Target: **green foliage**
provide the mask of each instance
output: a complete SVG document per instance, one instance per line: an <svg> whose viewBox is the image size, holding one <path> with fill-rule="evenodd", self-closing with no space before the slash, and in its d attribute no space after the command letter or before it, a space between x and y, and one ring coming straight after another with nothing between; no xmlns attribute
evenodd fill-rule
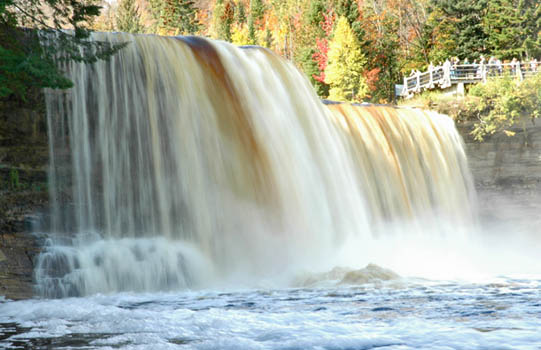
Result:
<svg viewBox="0 0 541 350"><path fill-rule="evenodd" d="M487 13L483 20L484 27L488 37L487 42L487 47L492 53L505 59L511 59L515 57L525 58L531 55L538 55L540 52L539 46L541 43L541 39L539 35L539 28L541 24L541 6L531 1L517 0L491 0L488 4Z"/></svg>
<svg viewBox="0 0 541 350"><path fill-rule="evenodd" d="M251 0L250 3L250 16L254 21L255 22L259 22L263 19L266 9L265 5L262 0Z"/></svg>
<svg viewBox="0 0 541 350"><path fill-rule="evenodd" d="M344 17L340 17L337 23L332 39L329 44L328 59L328 64L325 70L325 82L330 85L329 99L339 101L361 101L368 91L368 87L363 76L364 68L366 61L365 57L361 51L360 45L349 25L348 20Z"/></svg>
<svg viewBox="0 0 541 350"><path fill-rule="evenodd" d="M306 13L307 19L307 23L315 32L313 37L322 37L326 34L320 24L325 20L324 15L326 8L326 3L322 0L316 0L310 2L310 6L308 11Z"/></svg>
<svg viewBox="0 0 541 350"><path fill-rule="evenodd" d="M509 136L515 135L513 129L521 122L528 118L535 119L541 117L541 73L520 82L511 78L492 79L484 83L472 85L467 95L463 98L459 98L436 91L426 92L415 97L411 100L404 101L404 105L409 105L436 110L441 113L448 115L457 121L474 121L471 133L475 140L481 142L491 135L498 133L503 133Z"/></svg>
<svg viewBox="0 0 541 350"><path fill-rule="evenodd" d="M197 32L200 26L200 25L197 19L197 8L192 0L149 0L150 10L151 15L154 21L151 31L163 35L181 35L193 34Z"/></svg>
<svg viewBox="0 0 541 350"><path fill-rule="evenodd" d="M20 188L19 174L17 169L11 169L9 173L9 180L10 186L12 190L16 190Z"/></svg>
<svg viewBox="0 0 541 350"><path fill-rule="evenodd" d="M184 35L196 33L199 28L199 24L196 17L197 11L192 0L164 0L161 11L160 20L161 28L164 33L162 34L177 35L181 34Z"/></svg>
<svg viewBox="0 0 541 350"><path fill-rule="evenodd" d="M217 0L214 9L212 13L213 17L213 24L216 36L216 38L232 42L232 26L234 22L234 4L229 0Z"/></svg>
<svg viewBox="0 0 541 350"><path fill-rule="evenodd" d="M462 59L466 57L477 58L481 53L485 53L486 47L487 36L483 26L483 19L487 10L487 4L490 0L432 0L432 13L430 23L436 35L434 39L434 48L437 52L432 52L431 57L436 61L440 61L452 56L456 56ZM445 52L439 55L440 50Z"/></svg>
<svg viewBox="0 0 541 350"><path fill-rule="evenodd" d="M317 62L313 58L315 50L310 47L304 47L301 53L299 58L302 70L303 70L309 79L318 95L323 98L327 98L329 93L329 85L328 85L313 78L320 73L319 71Z"/></svg>
<svg viewBox="0 0 541 350"><path fill-rule="evenodd" d="M236 12L235 13L235 19L237 23L241 24L245 24L247 20L245 4L241 1L238 3L238 7Z"/></svg>
<svg viewBox="0 0 541 350"><path fill-rule="evenodd" d="M100 7L90 2L80 2L73 0L2 0L0 7L0 98L16 98L25 102L29 90L44 87L64 89L71 87L72 83L64 77L58 66L58 62L73 61L89 63L108 58L124 46L90 40L90 32L87 28L92 19L99 15ZM57 29L71 27L73 31L61 31Z"/></svg>
<svg viewBox="0 0 541 350"><path fill-rule="evenodd" d="M116 28L118 31L130 33L139 33L143 32L144 28L141 22L140 17L139 10L136 4L135 0L120 0L118 7L116 19Z"/></svg>
<svg viewBox="0 0 541 350"><path fill-rule="evenodd" d="M479 121L473 129L472 134L476 140L481 141L487 136L499 132L503 132L509 135L515 134L509 129L514 126L520 117L538 118L541 113L541 75L539 74L522 82L520 82L510 79L496 80L492 80L484 84L478 84L472 87L469 93L472 98L469 104L469 112L473 114Z"/></svg>
<svg viewBox="0 0 541 350"><path fill-rule="evenodd" d="M365 45L366 34L359 19L359 9L357 1L353 0L338 0L336 6L336 12L338 16L342 16L346 18L350 27L354 33L361 46Z"/></svg>
<svg viewBox="0 0 541 350"><path fill-rule="evenodd" d="M46 87L64 89L71 87L72 83L59 72L52 55L47 55L39 43L37 36L30 33L24 33L17 29L13 28L3 28L0 33L0 98L6 98L13 96L25 101L29 89ZM12 32L13 36L8 35Z"/></svg>

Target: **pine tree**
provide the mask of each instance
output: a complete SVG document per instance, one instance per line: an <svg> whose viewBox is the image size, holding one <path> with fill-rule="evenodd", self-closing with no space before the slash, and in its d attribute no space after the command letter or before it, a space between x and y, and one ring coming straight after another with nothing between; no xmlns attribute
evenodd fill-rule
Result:
<svg viewBox="0 0 541 350"><path fill-rule="evenodd" d="M60 61L74 61L86 63L92 63L102 59L107 59L126 45L90 40L89 23L99 15L100 7L91 2L72 0L28 0L24 1L8 0L0 0L0 99L14 97L20 101L27 101L28 93L44 87L66 89L72 86L72 82L63 75L56 62ZM70 32L59 30L69 26L74 29Z"/></svg>
<svg viewBox="0 0 541 350"><path fill-rule="evenodd" d="M196 17L197 11L192 0L165 0L161 15L161 24L166 34L179 35L195 34L199 28L199 24Z"/></svg>
<svg viewBox="0 0 541 350"><path fill-rule="evenodd" d="M250 3L250 15L256 24L260 24L259 22L263 19L266 9L265 5L262 0L251 0Z"/></svg>
<svg viewBox="0 0 541 350"><path fill-rule="evenodd" d="M238 24L245 24L247 20L246 12L246 8L244 2L240 0L237 6L237 11L235 11L235 19Z"/></svg>
<svg viewBox="0 0 541 350"><path fill-rule="evenodd" d="M457 56L462 59L467 57L470 58L476 58L483 53L487 53L486 47L487 37L486 33L483 27L483 19L487 10L488 0L433 0L433 4L431 11L437 15L430 16L434 30L440 36L435 38L435 46L439 45L438 40L444 40L452 44L446 46L449 50L444 57ZM432 53L432 57L439 55Z"/></svg>
<svg viewBox="0 0 541 350"><path fill-rule="evenodd" d="M215 38L231 42L232 38L232 26L234 22L234 5L228 0L217 0L214 7L212 14L212 24Z"/></svg>
<svg viewBox="0 0 541 350"><path fill-rule="evenodd" d="M137 6L135 0L121 0L118 7L116 18L116 30L123 32L132 33L138 33L142 32L144 28L141 23L138 7Z"/></svg>
<svg viewBox="0 0 541 350"><path fill-rule="evenodd" d="M541 25L541 7L538 2L519 0L493 0L488 3L487 13L483 20L484 28L487 35L487 48L493 53L505 59L520 58L524 58L539 53L539 45L541 42L539 35L539 29Z"/></svg>
<svg viewBox="0 0 541 350"><path fill-rule="evenodd" d="M338 16L343 16L347 19L350 26L362 47L366 38L366 34L359 20L359 9L357 1L353 0L338 0L336 7L336 12Z"/></svg>
<svg viewBox="0 0 541 350"><path fill-rule="evenodd" d="M522 45L524 52L527 57L541 57L541 5L538 0L520 0L518 6L519 10L523 15L523 19L522 26L524 30L523 33L524 40L522 41Z"/></svg>
<svg viewBox="0 0 541 350"><path fill-rule="evenodd" d="M330 85L329 97L331 100L344 101L361 101L368 91L368 87L363 76L366 59L361 50L360 45L346 18L342 16L338 21L332 38L329 44L328 59L328 64L325 70L325 82Z"/></svg>
<svg viewBox="0 0 541 350"><path fill-rule="evenodd" d="M315 37L322 37L326 34L320 24L325 20L324 14L326 13L325 2L321 0L310 1L310 7L307 13L306 12L307 18L307 22L315 32Z"/></svg>
<svg viewBox="0 0 541 350"><path fill-rule="evenodd" d="M305 47L301 53L299 59L302 71L307 75L316 92L319 96L323 98L327 98L329 91L329 87L324 81L316 80L314 76L319 76L320 72L318 68L318 64L313 57L315 53L314 49L310 47Z"/></svg>

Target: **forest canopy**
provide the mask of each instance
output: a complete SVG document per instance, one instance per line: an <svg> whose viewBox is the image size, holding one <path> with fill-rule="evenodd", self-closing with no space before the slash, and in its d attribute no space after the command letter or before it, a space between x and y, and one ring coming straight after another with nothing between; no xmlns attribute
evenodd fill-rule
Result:
<svg viewBox="0 0 541 350"><path fill-rule="evenodd" d="M124 45L113 45L103 42L89 40L93 20L99 16L101 7L93 2L89 2L70 0L0 0L0 99L7 99L12 98L25 101L30 90L46 87L64 89L71 87L73 82L64 77L58 66L59 61L72 60L90 63L100 59L107 59Z"/></svg>
<svg viewBox="0 0 541 350"><path fill-rule="evenodd" d="M335 76L342 75L359 76L353 93L349 92L345 99L378 102L391 102L394 98L394 85L413 69L425 70L431 63L435 65L451 57L472 61L483 55L493 55L505 61L514 58L522 60L541 56L541 3L535 0L303 0L203 0L195 2L188 0L118 0L117 4L110 4L97 25L102 30L120 30L171 35L200 35L231 42L238 45L258 45L270 48L282 56L293 61L308 77L321 97L328 98L335 80L347 85L347 76ZM331 81L328 76L329 54L332 43L337 51L337 42L345 46L339 50L355 61L350 70L338 72L331 62ZM356 44L352 45L338 37L352 31ZM136 21L140 24L127 28L118 24ZM108 20L116 18L116 24Z"/></svg>
<svg viewBox="0 0 541 350"><path fill-rule="evenodd" d="M66 88L71 84L55 71L51 61L51 52L58 52L58 47L37 49L34 40L21 27L48 30L59 28L73 29L59 44L67 54L65 58L90 62L96 59L105 58L117 49L87 41L89 30L152 33L163 35L200 35L231 42L238 45L258 45L269 48L284 57L293 61L308 77L320 97L327 98L334 96L350 101L393 102L395 95L395 84L413 69L425 70L431 63L435 65L451 57L472 61L482 55L495 56L504 61L514 58L521 60L541 57L541 2L534 0L238 0L120 0L98 3L99 0L0 0L0 97L12 94L23 96L26 85ZM94 45L94 56L80 57L73 45ZM349 66L343 69L340 59L347 60Z"/></svg>

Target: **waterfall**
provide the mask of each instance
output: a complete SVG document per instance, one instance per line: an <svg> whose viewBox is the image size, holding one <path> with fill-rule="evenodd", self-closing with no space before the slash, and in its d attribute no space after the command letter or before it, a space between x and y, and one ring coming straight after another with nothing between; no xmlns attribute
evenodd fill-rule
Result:
<svg viewBox="0 0 541 350"><path fill-rule="evenodd" d="M404 220L421 223L427 216L469 222L472 217L472 185L461 140L450 118L432 112L383 106L334 104L324 105L295 66L265 48L240 47L196 37L171 38L140 35L96 33L93 40L130 43L110 60L88 65L72 62L64 67L75 86L67 92L48 91L46 95L51 152L50 181L53 233L35 268L39 294L51 297L122 291L156 291L207 286L232 276L273 276L294 265L324 260L351 236L370 241L385 231L384 223Z"/></svg>

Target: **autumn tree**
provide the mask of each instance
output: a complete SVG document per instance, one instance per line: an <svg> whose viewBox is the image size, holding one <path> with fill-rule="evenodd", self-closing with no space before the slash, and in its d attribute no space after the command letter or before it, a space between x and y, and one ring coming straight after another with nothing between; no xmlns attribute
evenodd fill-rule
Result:
<svg viewBox="0 0 541 350"><path fill-rule="evenodd" d="M332 100L343 101L361 101L368 91L368 87L363 76L364 68L366 61L364 54L361 51L360 45L346 18L342 16L339 18L331 40L329 43L328 60L328 64L325 70L325 80L330 86L329 98Z"/></svg>

